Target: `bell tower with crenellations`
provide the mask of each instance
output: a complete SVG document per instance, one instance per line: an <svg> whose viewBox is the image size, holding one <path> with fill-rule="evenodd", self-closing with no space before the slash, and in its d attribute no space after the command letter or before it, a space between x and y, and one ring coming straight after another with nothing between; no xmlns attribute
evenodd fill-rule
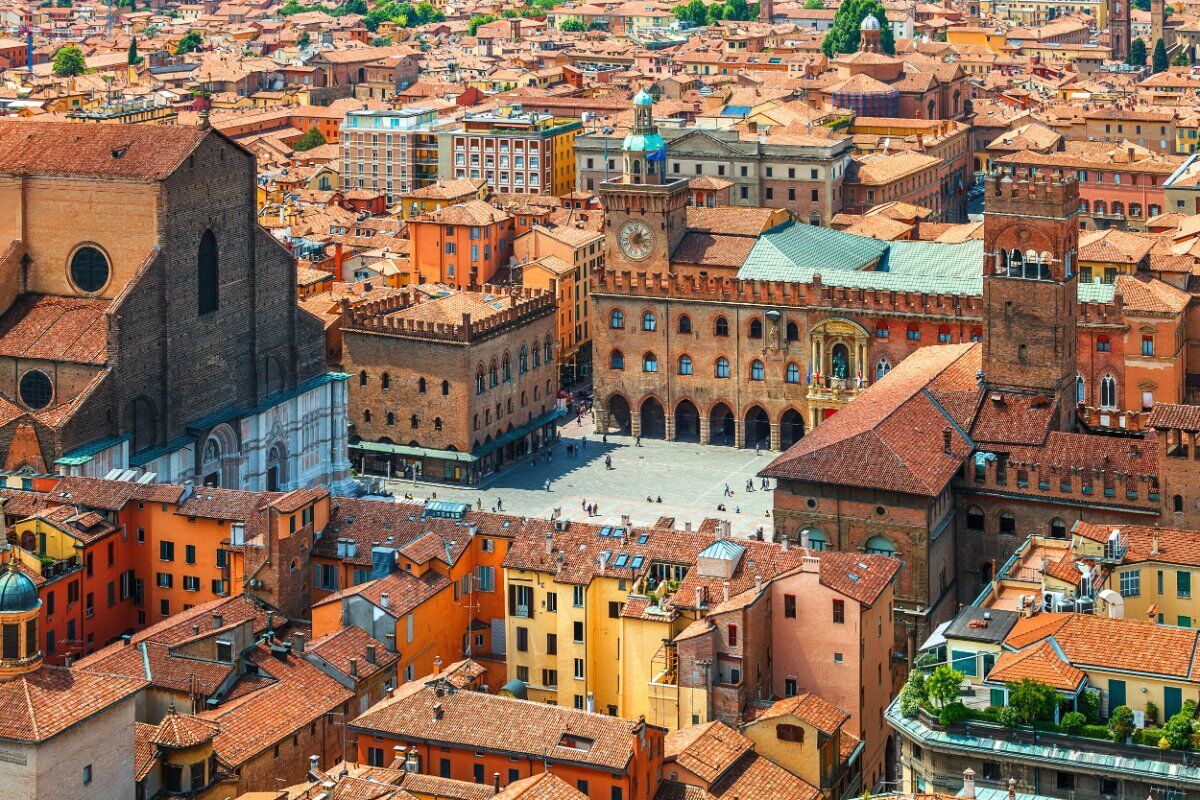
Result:
<svg viewBox="0 0 1200 800"><path fill-rule="evenodd" d="M993 173L987 176L985 189L983 290L985 322L983 377L988 390L1045 396L1059 406L1058 428L1072 429L1076 402L1076 331L1078 307L1077 272L1080 203L1077 178L1072 174Z"/></svg>

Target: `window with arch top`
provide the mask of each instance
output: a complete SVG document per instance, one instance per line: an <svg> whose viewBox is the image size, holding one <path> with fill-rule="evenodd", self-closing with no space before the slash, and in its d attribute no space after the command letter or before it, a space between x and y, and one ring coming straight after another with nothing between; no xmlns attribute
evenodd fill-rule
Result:
<svg viewBox="0 0 1200 800"><path fill-rule="evenodd" d="M788 322L786 326L786 341L798 341L800 337L798 325L794 322Z"/></svg>
<svg viewBox="0 0 1200 800"><path fill-rule="evenodd" d="M762 361L758 360L754 360L751 364L751 381L761 381L765 379L765 369Z"/></svg>
<svg viewBox="0 0 1200 800"><path fill-rule="evenodd" d="M682 355L679 359L679 369L678 371L680 375L693 375L693 365L691 357L687 355Z"/></svg>
<svg viewBox="0 0 1200 800"><path fill-rule="evenodd" d="M624 325L624 316L622 311L618 310L613 310L610 316L610 327L614 329L623 329Z"/></svg>
<svg viewBox="0 0 1200 800"><path fill-rule="evenodd" d="M798 365L794 363L789 363L786 368L785 373L785 380L787 383L796 384L800 383L800 369Z"/></svg>
<svg viewBox="0 0 1200 800"><path fill-rule="evenodd" d="M646 353L643 357L643 371L649 373L657 372L658 365L657 356L653 353Z"/></svg>
<svg viewBox="0 0 1200 800"><path fill-rule="evenodd" d="M206 230L201 239L198 252L197 267L198 313L204 315L217 311L219 306L219 271L217 239L211 230Z"/></svg>
<svg viewBox="0 0 1200 800"><path fill-rule="evenodd" d="M869 538L866 542L864 548L865 552L872 554L894 557L896 552L894 544L884 536L877 535Z"/></svg>
<svg viewBox="0 0 1200 800"><path fill-rule="evenodd" d="M690 334L692 331L692 325L690 317L687 315L681 315L678 321L678 332L681 334Z"/></svg>
<svg viewBox="0 0 1200 800"><path fill-rule="evenodd" d="M724 357L720 357L716 360L715 367L715 377L720 378L730 378L730 362Z"/></svg>
<svg viewBox="0 0 1200 800"><path fill-rule="evenodd" d="M761 319L754 319L750 322L749 329L749 339L763 339L763 324Z"/></svg>
<svg viewBox="0 0 1200 800"><path fill-rule="evenodd" d="M613 350L610 355L610 368L616 370L624 370L624 358L623 353L619 350Z"/></svg>
<svg viewBox="0 0 1200 800"><path fill-rule="evenodd" d="M643 315L643 319L642 326L644 331L656 331L656 318L652 311L646 311Z"/></svg>
<svg viewBox="0 0 1200 800"><path fill-rule="evenodd" d="M725 337L729 335L729 326L727 318L723 316L719 316L715 321L714 327L715 335L718 336Z"/></svg>

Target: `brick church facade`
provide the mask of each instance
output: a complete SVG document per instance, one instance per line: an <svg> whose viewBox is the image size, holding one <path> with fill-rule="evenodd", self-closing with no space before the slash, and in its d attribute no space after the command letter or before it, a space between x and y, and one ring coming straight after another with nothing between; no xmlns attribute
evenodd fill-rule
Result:
<svg viewBox="0 0 1200 800"><path fill-rule="evenodd" d="M32 122L0 123L0 357L6 377L0 381L0 462L5 468L93 476L129 469L165 480L271 491L328 482L336 488L347 482L345 379L324 371L322 324L296 307L294 259L256 224L254 157L212 129Z"/></svg>

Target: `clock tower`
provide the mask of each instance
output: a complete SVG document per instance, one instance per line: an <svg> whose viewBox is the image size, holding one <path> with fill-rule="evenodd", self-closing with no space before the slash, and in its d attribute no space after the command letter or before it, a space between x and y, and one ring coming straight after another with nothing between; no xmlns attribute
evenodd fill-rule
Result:
<svg viewBox="0 0 1200 800"><path fill-rule="evenodd" d="M600 183L599 193L606 212L606 269L614 271L643 271L664 273L669 271L670 256L686 232L686 209L688 197L688 181L682 178L671 180L666 175L666 146L653 121L652 97L642 89L634 99L634 124L622 144L622 177Z"/></svg>

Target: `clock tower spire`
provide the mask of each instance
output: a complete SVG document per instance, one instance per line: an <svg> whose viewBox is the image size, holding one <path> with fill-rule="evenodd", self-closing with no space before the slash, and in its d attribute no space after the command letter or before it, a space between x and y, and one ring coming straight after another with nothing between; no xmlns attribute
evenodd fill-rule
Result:
<svg viewBox="0 0 1200 800"><path fill-rule="evenodd" d="M666 176L666 145L653 119L653 98L643 89L634 98L634 122L622 144L622 175L619 179L601 182L599 191L606 213L606 270L669 272L670 255L686 233L687 179L670 179Z"/></svg>

